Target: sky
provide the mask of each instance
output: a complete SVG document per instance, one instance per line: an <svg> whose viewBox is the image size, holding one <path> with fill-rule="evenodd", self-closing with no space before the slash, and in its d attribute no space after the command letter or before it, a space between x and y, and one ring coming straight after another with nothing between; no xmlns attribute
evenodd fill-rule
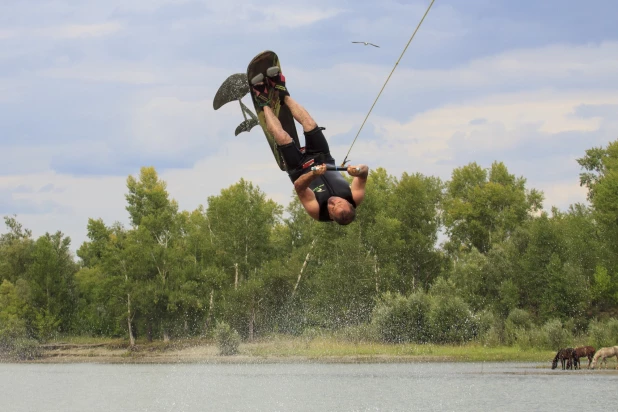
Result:
<svg viewBox="0 0 618 412"><path fill-rule="evenodd" d="M431 0L298 0L259 2L252 0L3 0L0 4L0 216L13 215L36 236L59 230L71 238L74 251L85 241L88 217L128 225L126 178L138 175L141 166L154 166L181 210L194 210L242 178L252 181L270 198L285 206L294 195L288 176L277 167L260 127L234 137L234 129L244 119L236 102L214 111L211 101L222 82L231 74L245 72L250 59L265 49L278 53L289 91L325 129L335 160L342 161L375 99ZM543 191L545 210L586 201L586 191L579 186L580 159L587 149L618 140L618 49L618 2L611 0L574 1L570 0L436 0L385 88L348 156L351 163L384 168L392 175L420 173L448 180L453 170L474 161L487 169L495 161L503 161L511 173L527 178L527 187ZM351 43L362 40L378 44L379 48ZM242 101L251 107L248 95Z"/></svg>

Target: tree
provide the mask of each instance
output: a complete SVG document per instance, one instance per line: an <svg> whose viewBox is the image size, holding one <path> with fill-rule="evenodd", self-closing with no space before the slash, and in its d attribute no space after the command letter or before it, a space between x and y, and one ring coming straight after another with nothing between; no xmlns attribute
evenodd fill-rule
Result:
<svg viewBox="0 0 618 412"><path fill-rule="evenodd" d="M251 271L256 269L269 257L271 229L281 216L282 211L281 207L271 200L267 200L265 194L251 183L242 179L237 183L221 191L221 195L209 197L206 214L213 236L219 263L233 273L232 279L235 287L243 280L248 278Z"/></svg>
<svg viewBox="0 0 618 412"><path fill-rule="evenodd" d="M614 269L618 269L618 261L616 257L618 250L618 244L615 240L618 236L618 140L609 143L605 148L596 147L586 151L586 156L577 160L580 166L587 171L580 174L580 185L588 187L588 198L592 205L594 218L599 222L601 233L605 240L606 244L613 252L610 257L611 261L610 265Z"/></svg>
<svg viewBox="0 0 618 412"><path fill-rule="evenodd" d="M5 279L15 283L19 278L23 277L32 260L32 252L34 244L31 231L25 228L16 220L16 216L4 216L5 225L10 232L0 235L0 281Z"/></svg>
<svg viewBox="0 0 618 412"><path fill-rule="evenodd" d="M259 287L260 282L256 281L241 288L241 284L250 281L252 276L257 276L262 265L274 254L270 243L273 226L281 219L282 208L272 200L267 200L265 194L251 183L242 179L239 182L221 191L220 196L209 196L206 214L209 229L212 235L217 265L230 275L226 286L232 288L237 293L247 295L251 303L249 310L253 312L257 308L254 303L260 300L258 296L261 292ZM241 307L246 300L238 298L235 310L244 313L247 308ZM254 327L255 316L251 314L247 326L250 335Z"/></svg>
<svg viewBox="0 0 618 412"><path fill-rule="evenodd" d="M32 305L41 319L40 324L55 324L58 319L59 332L69 332L71 328L75 309L75 291L74 276L77 270L70 248L70 239L59 231L53 234L48 233L38 238L34 244L32 254L32 262L28 267L25 277L29 284L32 292Z"/></svg>
<svg viewBox="0 0 618 412"><path fill-rule="evenodd" d="M174 317L169 311L175 308L170 303L170 295L174 287L178 287L180 257L173 246L180 236L177 217L178 209L177 203L169 197L165 182L160 180L155 169L151 167L141 167L138 180L131 176L127 178L128 193L126 197L128 204L126 208L129 213L133 229L129 235L131 250L136 260L140 262L140 267L135 269L136 286L140 293L136 298L135 302L144 314L144 318L150 336L154 326L152 322L158 320L165 341L169 340L169 328L173 325Z"/></svg>
<svg viewBox="0 0 618 412"><path fill-rule="evenodd" d="M505 165L501 162L494 162L489 170L484 170L476 162L454 170L451 179L447 184L446 198L444 204L444 219L447 233L450 237L450 250L457 250L460 244L468 248L475 247L482 253L487 253L494 243L498 243L508 238L513 231L530 217L530 214L541 209L543 197L542 193L534 189L528 191L525 187L526 179L509 174Z"/></svg>

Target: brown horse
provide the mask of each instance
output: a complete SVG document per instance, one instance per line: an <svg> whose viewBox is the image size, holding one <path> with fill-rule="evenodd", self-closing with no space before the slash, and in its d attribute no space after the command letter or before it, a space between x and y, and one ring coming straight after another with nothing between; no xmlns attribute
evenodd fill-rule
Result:
<svg viewBox="0 0 618 412"><path fill-rule="evenodd" d="M575 369L579 368L580 369L581 369L579 359L587 357L589 361L588 366L589 370L594 355L596 351L594 347L590 346L582 346L584 347L579 347L575 348L575 351L577 358Z"/></svg>
<svg viewBox="0 0 618 412"><path fill-rule="evenodd" d="M573 369L573 364L579 361L575 352L574 348L561 348L557 353L552 363L552 369L556 369L559 359L561 362L562 368L563 370L568 369Z"/></svg>
<svg viewBox="0 0 618 412"><path fill-rule="evenodd" d="M610 357L616 356L618 362L618 346L614 346L612 347L605 347L598 350L595 354L591 365L591 369L595 369L598 360L601 358L601 362L605 363L605 367L607 367L607 358L612 358ZM618 365L617 363L616 369L618 369Z"/></svg>

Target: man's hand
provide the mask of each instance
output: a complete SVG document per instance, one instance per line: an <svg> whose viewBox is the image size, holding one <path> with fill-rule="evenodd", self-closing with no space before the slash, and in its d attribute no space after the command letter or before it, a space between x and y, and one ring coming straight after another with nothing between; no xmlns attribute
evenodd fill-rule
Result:
<svg viewBox="0 0 618 412"><path fill-rule="evenodd" d="M321 165L314 166L314 169L312 173L315 175L324 175L327 170L327 168L326 164L319 164Z"/></svg>
<svg viewBox="0 0 618 412"><path fill-rule="evenodd" d="M350 165L347 169L348 174L352 176L359 177L367 177L368 173L368 166L366 165L360 165L354 166Z"/></svg>

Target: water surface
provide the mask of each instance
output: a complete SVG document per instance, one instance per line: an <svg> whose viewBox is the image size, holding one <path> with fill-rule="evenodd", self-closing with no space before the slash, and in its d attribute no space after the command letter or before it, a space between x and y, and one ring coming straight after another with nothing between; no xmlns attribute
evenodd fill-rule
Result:
<svg viewBox="0 0 618 412"><path fill-rule="evenodd" d="M551 370L548 365L511 363L406 363L402 364L162 364L151 365L61 364L0 364L0 411L91 412L129 411L133 412L168 411L493 411L597 411L618 409L618 374L613 371L573 371Z"/></svg>

